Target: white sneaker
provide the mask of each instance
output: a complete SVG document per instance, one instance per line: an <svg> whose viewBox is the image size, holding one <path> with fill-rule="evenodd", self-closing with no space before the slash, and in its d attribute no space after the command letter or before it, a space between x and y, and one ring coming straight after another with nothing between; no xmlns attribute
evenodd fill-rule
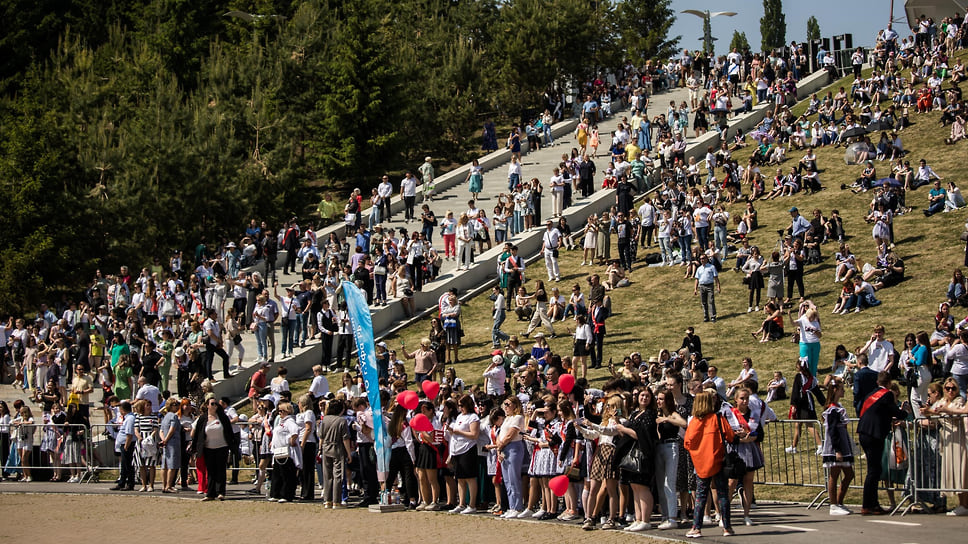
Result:
<svg viewBox="0 0 968 544"><path fill-rule="evenodd" d="M625 515L625 522L630 524L635 523L635 522L634 514L630 513Z"/></svg>
<svg viewBox="0 0 968 544"><path fill-rule="evenodd" d="M968 508L959 505L959 506L948 512L946 515L951 516L968 516Z"/></svg>
<svg viewBox="0 0 968 544"><path fill-rule="evenodd" d="M509 519L518 518L521 512L519 512L515 510L510 510L505 513L505 514L500 517L504 519Z"/></svg>
<svg viewBox="0 0 968 544"><path fill-rule="evenodd" d="M534 512L531 516L533 518L540 518L546 514L546 513L547 512L542 509L537 510L539 511Z"/></svg>
<svg viewBox="0 0 968 544"><path fill-rule="evenodd" d="M462 512L465 508L464 506L458 505L458 506L448 511L448 513L453 514L458 514Z"/></svg>
<svg viewBox="0 0 968 544"><path fill-rule="evenodd" d="M753 526L753 522L751 518L749 516L745 516L747 517L744 517L744 524L747 526Z"/></svg>
<svg viewBox="0 0 968 544"><path fill-rule="evenodd" d="M524 519L528 518L533 517L533 516L535 512L529 508L525 508L527 509L519 513L516 517L519 519Z"/></svg>
<svg viewBox="0 0 968 544"><path fill-rule="evenodd" d="M798 451L796 447L792 446L785 448L785 452L789 454L794 454L798 453Z"/></svg>
<svg viewBox="0 0 968 544"><path fill-rule="evenodd" d="M639 521L634 521L633 523L624 529L624 531L631 532L638 532L647 530L651 529L651 524L647 522Z"/></svg>
<svg viewBox="0 0 968 544"><path fill-rule="evenodd" d="M829 515L834 516L838 516L849 515L849 511L839 505L831 504L829 508Z"/></svg>
<svg viewBox="0 0 968 544"><path fill-rule="evenodd" d="M468 506L461 511L460 510L460 514L465 515L475 514L477 513L477 509L471 506Z"/></svg>
<svg viewBox="0 0 968 544"><path fill-rule="evenodd" d="M861 312L861 308L859 306L854 309L854 313L859 313Z"/></svg>
<svg viewBox="0 0 968 544"><path fill-rule="evenodd" d="M660 530L676 529L678 526L676 522L672 520L667 520L659 524L657 528Z"/></svg>
<svg viewBox="0 0 968 544"><path fill-rule="evenodd" d="M822 454L822 446L818 446L815 452L815 455L819 455L818 456Z"/></svg>
<svg viewBox="0 0 968 544"><path fill-rule="evenodd" d="M714 523L712 518L710 516L706 515L703 518L703 524L712 524Z"/></svg>
<svg viewBox="0 0 968 544"><path fill-rule="evenodd" d="M753 307L751 306L749 307L748 308L747 313L752 313L753 311Z"/></svg>

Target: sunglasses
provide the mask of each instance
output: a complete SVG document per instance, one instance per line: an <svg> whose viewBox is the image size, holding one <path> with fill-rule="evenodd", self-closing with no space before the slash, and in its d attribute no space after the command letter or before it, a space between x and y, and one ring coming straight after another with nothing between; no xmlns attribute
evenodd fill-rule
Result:
<svg viewBox="0 0 968 544"><path fill-rule="evenodd" d="M957 391L958 389L957 387L947 386L945 386L944 389L946 391Z"/></svg>

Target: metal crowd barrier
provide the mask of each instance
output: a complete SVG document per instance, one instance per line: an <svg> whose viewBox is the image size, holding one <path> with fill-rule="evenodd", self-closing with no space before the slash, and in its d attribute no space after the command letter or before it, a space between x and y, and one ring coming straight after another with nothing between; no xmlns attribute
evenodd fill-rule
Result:
<svg viewBox="0 0 968 544"><path fill-rule="evenodd" d="M823 443L823 426L820 421L810 420L776 420L764 425L764 439L761 444L765 467L755 472L754 483L762 485L818 488L817 493L809 503L808 508L819 508L830 503L827 494L827 471L823 466L823 458L816 451ZM912 496L912 482L909 468L915 461L909 457L901 466L889 472L890 480L881 482L881 490L901 494L901 500L896 503L901 505ZM854 477L850 488L860 490L866 475L867 465L863 450L855 440L857 419L848 419L848 433L853 442ZM792 445L796 425L801 425L801 434L796 453L787 453L786 448ZM814 425L822 442L817 443L808 425ZM906 427L901 427L905 437L909 436Z"/></svg>
<svg viewBox="0 0 968 544"><path fill-rule="evenodd" d="M923 512L943 512L947 504L945 493L968 493L968 489L955 485L961 470L958 465L964 463L968 452L968 446L964 442L965 426L965 417L960 416L947 416L920 417L905 423L906 432L910 438L908 451L910 461L912 485L911 494L897 506L903 516L919 506Z"/></svg>

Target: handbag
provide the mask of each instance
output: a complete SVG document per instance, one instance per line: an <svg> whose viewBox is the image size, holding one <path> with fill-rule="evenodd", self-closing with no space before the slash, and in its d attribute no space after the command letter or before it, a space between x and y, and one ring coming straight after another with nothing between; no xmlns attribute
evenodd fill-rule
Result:
<svg viewBox="0 0 968 544"><path fill-rule="evenodd" d="M235 334L232 338L232 342L236 345L241 344L242 340L242 338L240 334Z"/></svg>
<svg viewBox="0 0 968 544"><path fill-rule="evenodd" d="M640 448L634 445L625 456L621 460L618 468L627 472L635 474L639 474L643 472L644 464L644 454Z"/></svg>
<svg viewBox="0 0 968 544"><path fill-rule="evenodd" d="M453 317L445 317L443 323L443 327L446 328L456 328L457 326L457 319Z"/></svg>
<svg viewBox="0 0 968 544"><path fill-rule="evenodd" d="M734 479L739 480L743 478L748 471L746 464L735 450L731 451L727 448L722 464L722 470L728 479ZM727 444L722 427L722 417L717 414L720 435L723 442L724 446Z"/></svg>
<svg viewBox="0 0 968 544"><path fill-rule="evenodd" d="M387 273L387 269L386 266L375 266L373 270L374 275L384 275L384 277Z"/></svg>

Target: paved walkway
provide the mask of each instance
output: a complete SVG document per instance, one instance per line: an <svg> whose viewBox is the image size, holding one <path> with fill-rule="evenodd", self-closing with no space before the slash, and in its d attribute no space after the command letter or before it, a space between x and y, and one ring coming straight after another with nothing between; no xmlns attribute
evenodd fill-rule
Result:
<svg viewBox="0 0 968 544"><path fill-rule="evenodd" d="M847 538L858 538L879 544L911 544L961 541L965 525L964 519L940 515L923 515L863 517L859 515L830 517L825 506L819 510L807 509L804 504L759 502L751 511L754 526L743 526L742 511L737 501L732 506L732 519L736 536L728 538L723 537L720 527L704 526L702 540L725 544L739 540L744 543L769 544L782 541L786 544L816 544L820 542L838 542ZM193 490L170 494L109 491L114 482L79 484L36 482L31 483L3 482L0 486L0 494L45 493L50 494L97 495L125 495L134 500L141 498L173 500L199 500L200 496ZM616 532L632 538L638 536L686 542L685 534L689 527L685 524L676 529L661 531L654 529L638 533ZM603 535L597 530L591 533L582 532L579 528L580 522L539 521L533 520L494 520L498 523L519 523L523 532L533 530L536 524L574 525L575 535ZM245 493L252 486L245 484L227 486L226 501L265 501L264 497L255 496ZM429 521L432 516L455 520L459 518L471 523L483 523L456 516L450 516L443 512L413 513L407 515L427 517ZM289 507L307 509L320 507L318 501L312 506L298 501ZM369 512L359 509L360 520L371 519ZM481 513L473 518L493 518L491 514ZM654 527L661 520L656 516L652 518Z"/></svg>

